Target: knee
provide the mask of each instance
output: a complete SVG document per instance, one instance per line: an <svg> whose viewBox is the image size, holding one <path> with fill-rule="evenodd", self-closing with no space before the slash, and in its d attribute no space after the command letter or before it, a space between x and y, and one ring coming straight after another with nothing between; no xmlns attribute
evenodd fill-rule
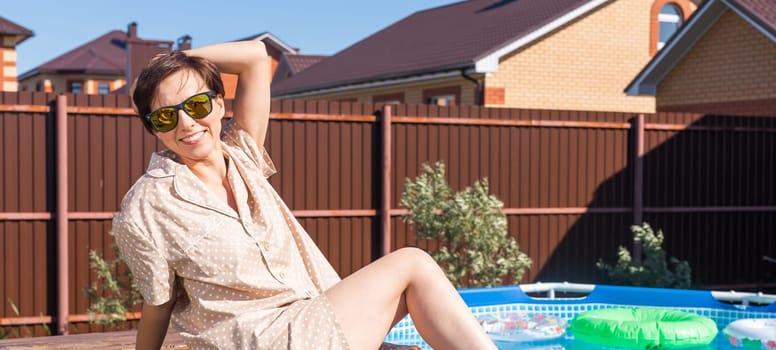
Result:
<svg viewBox="0 0 776 350"><path fill-rule="evenodd" d="M441 271L436 261L425 251L421 249L413 247L405 247L399 249L392 253L396 255L410 271L419 272L432 272Z"/></svg>

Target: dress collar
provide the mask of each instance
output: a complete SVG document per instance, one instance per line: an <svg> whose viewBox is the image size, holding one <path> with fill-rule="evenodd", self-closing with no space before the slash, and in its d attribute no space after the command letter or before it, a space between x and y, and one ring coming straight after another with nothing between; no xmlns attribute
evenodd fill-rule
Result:
<svg viewBox="0 0 776 350"><path fill-rule="evenodd" d="M176 194L181 198L186 201L199 206L216 211L223 214L238 219L238 215L225 201L218 199L210 189L184 164L180 162L178 156L173 152L169 150L163 150L152 155L146 175L155 178L173 177L173 188Z"/></svg>

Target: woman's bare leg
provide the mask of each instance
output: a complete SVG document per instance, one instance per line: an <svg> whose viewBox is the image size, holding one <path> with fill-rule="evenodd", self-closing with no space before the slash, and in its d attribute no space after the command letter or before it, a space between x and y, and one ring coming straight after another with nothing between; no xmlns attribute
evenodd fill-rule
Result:
<svg viewBox="0 0 776 350"><path fill-rule="evenodd" d="M390 328L409 312L420 334L432 347L440 349L497 349L434 260L424 251L414 248L402 248L355 272L328 290L325 294L333 306L337 317L351 346L355 349L378 349Z"/></svg>

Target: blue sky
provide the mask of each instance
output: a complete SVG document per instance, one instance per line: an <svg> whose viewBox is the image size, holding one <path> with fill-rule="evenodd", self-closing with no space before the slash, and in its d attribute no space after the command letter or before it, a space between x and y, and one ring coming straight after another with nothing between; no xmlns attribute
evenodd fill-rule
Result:
<svg viewBox="0 0 776 350"><path fill-rule="evenodd" d="M194 47L225 41L229 41L268 31L291 46L298 48L305 54L334 54L389 25L417 11L457 2L459 0L317 0L280 0L272 1L250 0L228 1L176 0L131 0L127 1L105 0L4 0L0 10L1 16L33 31L35 35L17 46L17 64L19 75L112 30L125 30L130 22L138 22L138 35L144 39L173 40L185 34L192 36Z"/></svg>

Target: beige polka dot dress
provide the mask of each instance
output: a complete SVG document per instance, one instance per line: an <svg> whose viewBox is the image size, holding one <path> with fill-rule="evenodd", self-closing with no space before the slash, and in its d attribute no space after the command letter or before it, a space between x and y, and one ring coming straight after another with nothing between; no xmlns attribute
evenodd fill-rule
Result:
<svg viewBox="0 0 776 350"><path fill-rule="evenodd" d="M222 147L228 160L228 176L238 207L237 212L212 193L172 152L162 151L153 155L147 171L128 192L123 201L120 213L113 219L113 232L122 255L133 273L146 303L160 305L177 298L171 321L191 349L348 349L347 343L324 291L340 280L335 271L266 179L276 171L263 147L256 144L251 136L231 120L226 123L222 137Z"/></svg>

